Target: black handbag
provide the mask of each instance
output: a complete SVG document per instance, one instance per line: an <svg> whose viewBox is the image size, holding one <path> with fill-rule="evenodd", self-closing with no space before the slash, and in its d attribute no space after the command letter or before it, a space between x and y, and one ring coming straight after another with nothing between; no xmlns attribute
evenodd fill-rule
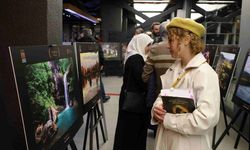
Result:
<svg viewBox="0 0 250 150"><path fill-rule="evenodd" d="M126 92L125 91L124 102L122 106L122 110L129 112L138 113L145 113L146 111L146 103L145 105L146 94L144 93L127 92Z"/></svg>

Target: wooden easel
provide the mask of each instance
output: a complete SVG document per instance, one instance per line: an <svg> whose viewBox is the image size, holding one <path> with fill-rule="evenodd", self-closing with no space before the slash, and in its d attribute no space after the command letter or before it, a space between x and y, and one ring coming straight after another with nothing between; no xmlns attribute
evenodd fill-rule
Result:
<svg viewBox="0 0 250 150"><path fill-rule="evenodd" d="M89 149L92 150L93 150L93 141L94 131L96 134L96 139L97 149L99 150L99 142L98 129L98 125L100 125L101 130L104 143L107 141L107 133L106 124L103 107L103 103L102 100L98 100L96 104L88 111L87 116L87 122L86 124L85 133L83 145L83 150L87 149L86 148L87 139L88 133L88 131L90 136L89 141ZM102 108L102 113L99 108L98 101L100 101ZM105 130L104 132L103 122L102 122L104 119Z"/></svg>

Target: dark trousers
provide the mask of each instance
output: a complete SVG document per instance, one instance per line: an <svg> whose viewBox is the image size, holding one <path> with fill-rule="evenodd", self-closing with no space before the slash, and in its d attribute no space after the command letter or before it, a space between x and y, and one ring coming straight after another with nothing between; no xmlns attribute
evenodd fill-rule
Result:
<svg viewBox="0 0 250 150"><path fill-rule="evenodd" d="M115 139L114 143L113 150L146 150L146 142L147 137L148 121L149 123L150 119L147 114L139 114L131 113L120 110L118 115L118 119L116 128Z"/></svg>

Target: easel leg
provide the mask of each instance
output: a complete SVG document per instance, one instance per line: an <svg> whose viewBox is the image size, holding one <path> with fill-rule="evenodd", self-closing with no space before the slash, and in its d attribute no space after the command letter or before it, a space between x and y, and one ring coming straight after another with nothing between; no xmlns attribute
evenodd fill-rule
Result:
<svg viewBox="0 0 250 150"><path fill-rule="evenodd" d="M104 142L106 142L107 139L108 141L108 133L107 129L106 120L104 108L103 102L104 101L100 100L101 108L101 113L103 117L104 124L105 134L105 138ZM99 105L98 107L98 111L100 112ZM101 125L101 129L102 128L104 127ZM102 129L102 133L103 131L103 129Z"/></svg>
<svg viewBox="0 0 250 150"><path fill-rule="evenodd" d="M225 98L221 97L222 111L223 111L224 119L225 126L227 129L228 124L226 116L226 112L225 108L224 99ZM226 133L229 135L229 132Z"/></svg>
<svg viewBox="0 0 250 150"><path fill-rule="evenodd" d="M227 118L226 117L226 113L224 101L224 99L221 95L221 102L223 115L224 119L225 126L227 129L228 125ZM215 126L213 130L213 137L212 142L212 146L213 148L215 144L216 136L217 126ZM226 133L229 135L229 132Z"/></svg>
<svg viewBox="0 0 250 150"><path fill-rule="evenodd" d="M107 136L105 136L104 129L103 129L103 123L102 123L102 119L100 121L101 132L102 132L103 139L104 143L106 142L107 139ZM100 112L99 106L97 106L97 113L98 113L98 116L102 116L101 112ZM105 120L104 120L104 125L105 125ZM104 116L102 117L104 119L105 117ZM106 135L107 135L107 134Z"/></svg>
<svg viewBox="0 0 250 150"><path fill-rule="evenodd" d="M245 123L247 119L248 114L249 113L245 112L241 123L239 131L242 132L244 128ZM238 133L235 143L234 147L236 150L239 143L240 138L240 134Z"/></svg>
<svg viewBox="0 0 250 150"><path fill-rule="evenodd" d="M89 146L90 150L93 150L93 134L94 130L93 125L93 107L90 111L90 138L89 142L90 148Z"/></svg>
<svg viewBox="0 0 250 150"><path fill-rule="evenodd" d="M90 112L88 112L87 117L87 121L85 131L84 141L83 146L83 150L87 149L86 148L87 137L88 133L89 125L90 116Z"/></svg>
<svg viewBox="0 0 250 150"><path fill-rule="evenodd" d="M98 128L97 123L98 125L97 112L96 114L97 109L98 108L96 108L98 104L96 104L96 107L94 109L94 115L93 113L94 116L95 124L96 138L97 150L99 150L99 138L98 135L99 137L98 132ZM99 116L98 117L99 119Z"/></svg>
<svg viewBox="0 0 250 150"><path fill-rule="evenodd" d="M213 136L212 143L212 147L214 147L216 138L216 134L217 126L215 126L213 130Z"/></svg>
<svg viewBox="0 0 250 150"><path fill-rule="evenodd" d="M70 146L72 150L77 150L77 148L73 139L72 139L70 143Z"/></svg>
<svg viewBox="0 0 250 150"><path fill-rule="evenodd" d="M241 114L242 110L240 109L239 109L236 114L232 119L231 121L225 130L222 134L220 138L218 140L216 144L214 145L213 150L215 150L218 146L224 137L230 129L231 127L237 119L240 114Z"/></svg>

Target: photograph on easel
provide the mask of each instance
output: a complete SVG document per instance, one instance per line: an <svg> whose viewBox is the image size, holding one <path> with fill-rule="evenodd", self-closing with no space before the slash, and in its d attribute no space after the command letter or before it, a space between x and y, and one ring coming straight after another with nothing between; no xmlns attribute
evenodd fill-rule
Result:
<svg viewBox="0 0 250 150"><path fill-rule="evenodd" d="M219 83L221 91L221 95L224 97L225 97L234 72L234 69L236 62L239 50L239 48L235 46L219 46L218 53L218 60L215 66L215 70L218 75L219 79Z"/></svg>
<svg viewBox="0 0 250 150"><path fill-rule="evenodd" d="M240 106L242 106L250 110L250 53L248 53L244 64L239 78L237 86L235 91L235 95L233 99L234 102Z"/></svg>
<svg viewBox="0 0 250 150"><path fill-rule="evenodd" d="M83 77L82 85L82 89L84 104L85 104L95 96L97 96L96 95L100 89L100 84L99 80L100 76L98 54L98 52L88 52L86 53L82 53L80 54L81 68L81 73Z"/></svg>
<svg viewBox="0 0 250 150"><path fill-rule="evenodd" d="M99 46L97 43L89 42L75 42L74 45L76 52L79 71L78 75L80 80L81 91L83 99L83 105L86 109L85 108L84 112L87 112L96 102L99 98L100 88L100 74L99 53Z"/></svg>
<svg viewBox="0 0 250 150"><path fill-rule="evenodd" d="M121 43L113 42L105 42L101 43L101 45L103 52L105 60L120 60L122 56L122 47Z"/></svg>
<svg viewBox="0 0 250 150"><path fill-rule="evenodd" d="M23 116L22 117L24 121L25 127L24 131L28 142L28 149L49 149L58 148L64 145L62 141L64 139L74 135L72 128L75 128L75 124L81 124L80 111L79 103L81 103L77 90L78 89L77 84L76 68L74 58L73 47L69 46L55 46L51 47L47 46L29 46L25 47L11 47L10 49L13 61L13 68L15 73L17 85L17 92L19 95L19 101Z"/></svg>

